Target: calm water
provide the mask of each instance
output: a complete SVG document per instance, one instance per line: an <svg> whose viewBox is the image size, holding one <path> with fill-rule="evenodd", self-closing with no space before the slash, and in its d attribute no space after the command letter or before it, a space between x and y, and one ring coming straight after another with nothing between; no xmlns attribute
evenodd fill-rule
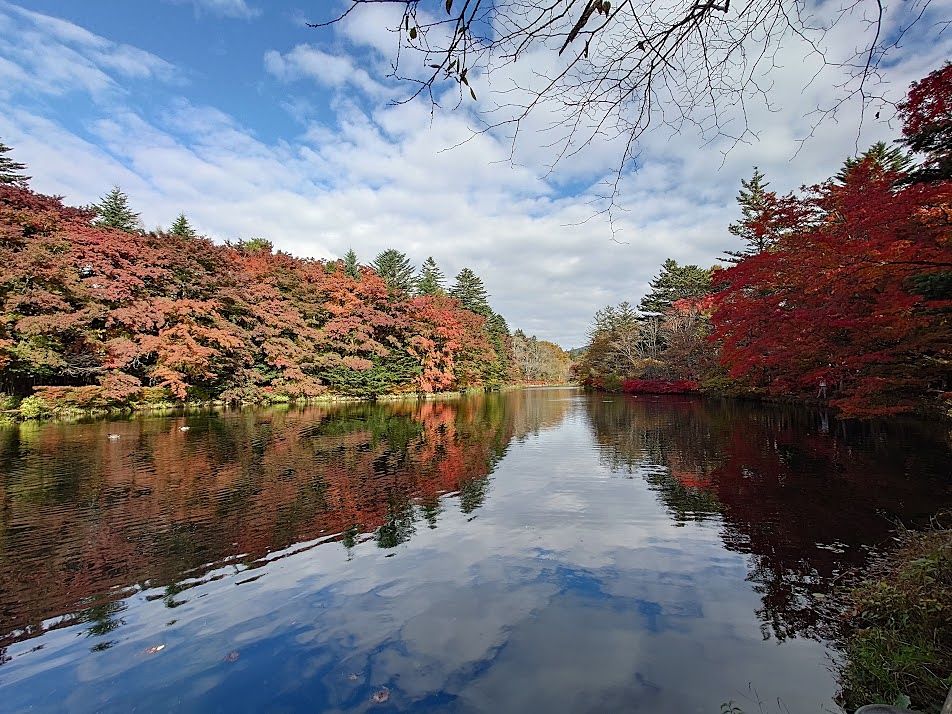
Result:
<svg viewBox="0 0 952 714"><path fill-rule="evenodd" d="M749 712L799 712L837 711L830 663L834 616L825 595L843 570L863 564L897 521L918 522L952 503L949 433L927 424L843 425L810 411L684 399L589 396L573 390L533 390L447 402L228 412L81 424L24 425L0 434L0 711L254 711L717 712L731 699Z"/></svg>

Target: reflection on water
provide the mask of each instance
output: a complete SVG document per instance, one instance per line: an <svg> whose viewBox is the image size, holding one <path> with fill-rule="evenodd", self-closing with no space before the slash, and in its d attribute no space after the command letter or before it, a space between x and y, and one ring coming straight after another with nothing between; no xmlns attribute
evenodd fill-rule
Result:
<svg viewBox="0 0 952 714"><path fill-rule="evenodd" d="M793 711L835 710L827 644L832 620L824 597L843 570L863 564L897 521L921 520L951 502L948 437L921 424L845 425L808 411L686 399L587 396L572 390L532 390L442 402L382 404L144 418L112 423L25 425L0 434L0 710L70 710L187 709L356 711L395 709L475 711L719 711L721 701L778 698Z"/></svg>

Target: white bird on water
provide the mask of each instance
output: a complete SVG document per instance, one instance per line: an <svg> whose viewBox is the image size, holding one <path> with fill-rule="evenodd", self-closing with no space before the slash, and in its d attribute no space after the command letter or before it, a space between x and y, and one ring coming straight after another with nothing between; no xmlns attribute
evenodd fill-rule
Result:
<svg viewBox="0 0 952 714"><path fill-rule="evenodd" d="M187 431L192 427L188 426L181 426L180 425L179 430L183 432Z"/></svg>
<svg viewBox="0 0 952 714"><path fill-rule="evenodd" d="M106 437L110 440L116 440L120 439L121 434L112 433L108 433Z"/></svg>

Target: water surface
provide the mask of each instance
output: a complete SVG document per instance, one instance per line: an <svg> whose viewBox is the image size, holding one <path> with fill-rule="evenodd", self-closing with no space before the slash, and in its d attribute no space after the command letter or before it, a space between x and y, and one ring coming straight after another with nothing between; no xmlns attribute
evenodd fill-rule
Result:
<svg viewBox="0 0 952 714"><path fill-rule="evenodd" d="M825 596L843 572L863 565L899 522L917 523L952 503L948 431L922 423L842 424L819 412L697 399L587 395L571 389L537 389L454 401L230 411L79 424L26 424L0 433L0 711L263 711L717 712L730 700L749 712L837 712L830 656L836 618Z"/></svg>

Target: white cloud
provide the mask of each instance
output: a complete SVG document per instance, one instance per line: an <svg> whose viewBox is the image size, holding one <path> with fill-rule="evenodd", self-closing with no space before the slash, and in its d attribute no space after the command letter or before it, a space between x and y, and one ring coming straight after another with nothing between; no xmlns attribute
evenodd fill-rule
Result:
<svg viewBox="0 0 952 714"><path fill-rule="evenodd" d="M122 93L122 81L154 79L166 81L178 79L178 74L172 65L154 54L98 36L72 23L0 1L0 29L6 40L0 47L0 75L15 78L16 82L3 83L0 87L0 97L9 97L15 91L31 91L41 94L61 95L71 92L84 92L98 98L110 93Z"/></svg>
<svg viewBox="0 0 952 714"><path fill-rule="evenodd" d="M332 54L306 44L301 44L284 54L273 50L266 53L264 57L265 67L270 74L283 81L290 81L309 77L325 87L337 89L350 85L370 95L379 96L388 93L383 85L372 79L366 70L356 66L354 59L350 56Z"/></svg>

